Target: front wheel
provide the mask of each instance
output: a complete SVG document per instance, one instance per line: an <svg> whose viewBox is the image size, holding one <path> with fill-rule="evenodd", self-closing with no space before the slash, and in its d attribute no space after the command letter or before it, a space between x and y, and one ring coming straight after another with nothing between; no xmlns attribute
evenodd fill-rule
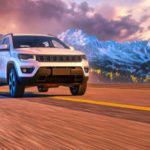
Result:
<svg viewBox="0 0 150 150"><path fill-rule="evenodd" d="M87 87L87 83L83 83L85 84L75 85L71 87L70 88L71 94L74 95L84 95L86 91Z"/></svg>
<svg viewBox="0 0 150 150"><path fill-rule="evenodd" d="M20 85L17 79L17 75L16 74L15 69L11 69L10 73L9 74L9 84L10 96L13 97L22 97L24 93L25 87L22 85Z"/></svg>

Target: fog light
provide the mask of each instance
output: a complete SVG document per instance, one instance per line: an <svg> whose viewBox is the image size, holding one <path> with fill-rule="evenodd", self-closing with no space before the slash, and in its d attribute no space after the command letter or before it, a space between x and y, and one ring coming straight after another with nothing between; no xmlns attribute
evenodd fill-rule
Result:
<svg viewBox="0 0 150 150"><path fill-rule="evenodd" d="M24 73L28 72L27 71L27 68L23 68L22 71Z"/></svg>
<svg viewBox="0 0 150 150"><path fill-rule="evenodd" d="M87 74L89 72L89 68L87 67L85 67L84 70Z"/></svg>
<svg viewBox="0 0 150 150"><path fill-rule="evenodd" d="M32 73L34 69L34 67L30 67L32 68L21 68L22 73Z"/></svg>

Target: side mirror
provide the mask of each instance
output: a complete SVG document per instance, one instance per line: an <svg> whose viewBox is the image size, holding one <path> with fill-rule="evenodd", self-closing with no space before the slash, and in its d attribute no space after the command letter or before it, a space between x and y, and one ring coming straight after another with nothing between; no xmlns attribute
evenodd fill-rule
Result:
<svg viewBox="0 0 150 150"><path fill-rule="evenodd" d="M71 46L68 47L72 50L75 50L75 48Z"/></svg>
<svg viewBox="0 0 150 150"><path fill-rule="evenodd" d="M4 44L0 45L0 50L7 50L5 51L9 50L9 46L7 44Z"/></svg>

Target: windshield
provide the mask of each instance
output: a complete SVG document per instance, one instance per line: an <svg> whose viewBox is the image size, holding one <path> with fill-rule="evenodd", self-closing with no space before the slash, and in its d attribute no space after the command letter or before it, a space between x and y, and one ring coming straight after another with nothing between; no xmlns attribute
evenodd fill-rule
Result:
<svg viewBox="0 0 150 150"><path fill-rule="evenodd" d="M46 36L13 36L13 42L14 48L26 48L35 47L50 48L65 48L69 49L69 47L63 43L63 42L58 39L54 37Z"/></svg>

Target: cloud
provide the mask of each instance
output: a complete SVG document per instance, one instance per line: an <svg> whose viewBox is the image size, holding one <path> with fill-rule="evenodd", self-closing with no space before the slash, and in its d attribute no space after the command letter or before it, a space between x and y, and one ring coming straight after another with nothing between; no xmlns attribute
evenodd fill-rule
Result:
<svg viewBox="0 0 150 150"><path fill-rule="evenodd" d="M143 16L142 16L140 21L143 22L144 22L150 19L150 15L145 15Z"/></svg>
<svg viewBox="0 0 150 150"><path fill-rule="evenodd" d="M69 5L62 0L18 0L0 0L0 32L16 32L47 33L51 33L56 34L60 33L69 28L79 28L91 34L95 35L102 40L120 40L118 41L126 40L132 35L142 30L140 26L140 22L133 19L132 15L122 16L116 20L111 17L104 16L103 13L105 9L105 15L107 12L107 5L106 8L100 9L100 12L97 11L86 2L81 2L83 3L78 4L74 2ZM110 15L117 13L114 8L110 6L108 10ZM141 19L147 19L146 16Z"/></svg>
<svg viewBox="0 0 150 150"><path fill-rule="evenodd" d="M55 0L55 2L51 0L50 1L46 0L40 1L42 0L37 1L25 0L1 0L0 3L0 19L1 17L0 25L0 29L3 31L7 31L7 30L15 32L53 32L54 29L56 31L61 25L60 23L63 18L63 15L66 14L67 8L67 6L63 1L59 0ZM59 25L56 26L56 20ZM14 28L15 25L18 28Z"/></svg>
<svg viewBox="0 0 150 150"><path fill-rule="evenodd" d="M126 6L130 6L138 4L146 0L112 0L112 3L115 5ZM108 3L110 1L108 0L104 1Z"/></svg>
<svg viewBox="0 0 150 150"><path fill-rule="evenodd" d="M88 5L84 3L84 6L86 6L86 9L80 13L79 12L81 11L75 13L68 19L70 27L79 28L91 34L96 35L99 39L104 40L118 40L120 41L128 39L129 36L133 34L134 34L140 30L142 30L140 26L140 23L133 19L131 15L120 17L119 20L115 20L111 19L105 17L105 18L99 13L95 13L92 17L88 17L86 14L90 11L93 11L87 6ZM82 9L83 3L77 6Z"/></svg>

